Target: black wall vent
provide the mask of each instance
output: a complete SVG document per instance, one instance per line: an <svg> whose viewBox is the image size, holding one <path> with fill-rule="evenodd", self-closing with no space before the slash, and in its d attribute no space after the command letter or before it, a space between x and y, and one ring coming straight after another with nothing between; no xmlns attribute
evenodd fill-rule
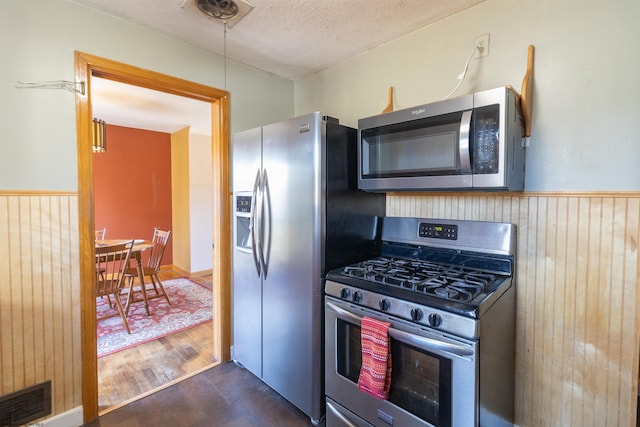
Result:
<svg viewBox="0 0 640 427"><path fill-rule="evenodd" d="M0 397L0 426L4 427L11 426L19 426L47 415L51 414L51 381L47 381Z"/></svg>

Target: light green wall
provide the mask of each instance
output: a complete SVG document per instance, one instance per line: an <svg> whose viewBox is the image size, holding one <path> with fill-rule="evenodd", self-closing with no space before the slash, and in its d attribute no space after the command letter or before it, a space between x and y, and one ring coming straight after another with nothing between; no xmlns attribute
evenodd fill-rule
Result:
<svg viewBox="0 0 640 427"><path fill-rule="evenodd" d="M457 85L457 78L474 46L474 37L490 32L490 55L471 62L467 78L458 91L458 95L510 84L519 91L526 66L528 44L535 45L534 97L531 145L527 150L526 190L640 190L640 133L638 126L640 113L640 1L634 0L488 0L475 7L296 82L295 87L295 114L318 110L339 118L343 123L357 127L357 119L380 113L386 105L388 87L393 86L396 92L395 109L407 108L441 99Z"/></svg>
<svg viewBox="0 0 640 427"><path fill-rule="evenodd" d="M77 190L76 122L74 94L63 90L41 89L16 89L16 81L49 81L74 79L74 51L80 51L218 88L224 88L224 58L152 31L65 0L0 0L0 189L15 190ZM231 94L231 133L293 116L293 81L228 60L227 65L227 88Z"/></svg>
<svg viewBox="0 0 640 427"><path fill-rule="evenodd" d="M640 190L640 143L636 123L640 117L640 21L640 2L633 0L615 0L611 2L568 0L488 0L482 4L306 78L294 82L229 60L227 64L227 88L231 93L231 133L318 109L355 127L359 118L379 113L386 105L388 86L396 89L395 109L405 108L440 99L456 86L457 78L473 46L474 36L490 32L490 56L471 61L469 73L458 94L509 84L519 89L526 64L527 44L536 45L533 133L527 155L526 190ZM224 58L124 21L78 5L67 0L1 0L0 11L0 189L77 190L77 170L74 96L69 91L15 88L17 81L74 80L73 53L77 50L216 87L224 87Z"/></svg>

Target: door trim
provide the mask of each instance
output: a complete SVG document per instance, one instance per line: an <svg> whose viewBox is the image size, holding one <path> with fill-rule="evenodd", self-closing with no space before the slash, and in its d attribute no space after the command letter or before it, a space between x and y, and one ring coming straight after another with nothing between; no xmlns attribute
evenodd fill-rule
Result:
<svg viewBox="0 0 640 427"><path fill-rule="evenodd" d="M81 52L75 51L75 80L85 82L85 93L76 93L76 124L78 167L78 193L80 252L80 288L82 367L82 401L85 423L98 416L98 392L95 281L94 209L92 144L91 77L95 76L211 103L212 136L213 198L213 235L214 253L212 267L214 356L218 362L230 361L230 287L231 269L230 254L231 242L230 230L231 216L229 118L229 92Z"/></svg>

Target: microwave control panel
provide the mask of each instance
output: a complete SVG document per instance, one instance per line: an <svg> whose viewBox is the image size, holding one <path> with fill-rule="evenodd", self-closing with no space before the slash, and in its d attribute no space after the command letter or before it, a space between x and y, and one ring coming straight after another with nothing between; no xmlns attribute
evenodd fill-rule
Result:
<svg viewBox="0 0 640 427"><path fill-rule="evenodd" d="M425 223L419 223L418 237L431 238L451 240L458 240L458 226L456 225L443 224Z"/></svg>

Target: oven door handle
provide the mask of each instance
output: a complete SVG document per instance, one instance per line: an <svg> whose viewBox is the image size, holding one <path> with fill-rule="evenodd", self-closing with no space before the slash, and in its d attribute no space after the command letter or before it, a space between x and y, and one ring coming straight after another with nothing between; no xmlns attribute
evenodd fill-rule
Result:
<svg viewBox="0 0 640 427"><path fill-rule="evenodd" d="M463 357L472 356L474 353L473 349L469 348L466 346L445 342L430 338L420 336L390 327L388 331L390 337L427 351L439 350L448 353Z"/></svg>
<svg viewBox="0 0 640 427"><path fill-rule="evenodd" d="M391 327L388 330L388 335L392 338L426 351L435 351L444 352L462 357L469 356L473 356L474 350L466 346L448 342L444 342L436 339L420 336ZM330 302L326 302L327 308L345 321L361 325L362 321L362 317L345 310Z"/></svg>

